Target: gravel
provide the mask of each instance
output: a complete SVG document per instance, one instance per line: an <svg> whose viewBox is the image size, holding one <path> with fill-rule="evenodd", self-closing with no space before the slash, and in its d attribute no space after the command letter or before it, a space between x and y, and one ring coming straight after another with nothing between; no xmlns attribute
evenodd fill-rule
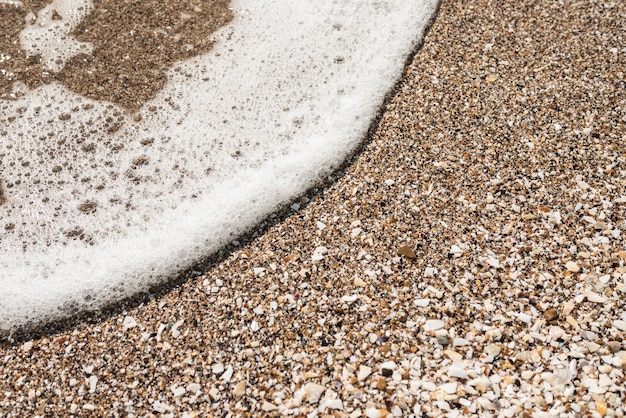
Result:
<svg viewBox="0 0 626 418"><path fill-rule="evenodd" d="M334 179L333 183L291 204L299 210L247 244L242 244L206 272L152 301L91 324L85 324L35 340L5 343L0 350L0 416L124 415L343 416L349 417L426 416L624 416L626 353L626 264L625 240L626 176L625 156L626 86L623 23L626 19L625 2L498 2L470 0L442 2L439 17L385 109L367 144Z"/></svg>

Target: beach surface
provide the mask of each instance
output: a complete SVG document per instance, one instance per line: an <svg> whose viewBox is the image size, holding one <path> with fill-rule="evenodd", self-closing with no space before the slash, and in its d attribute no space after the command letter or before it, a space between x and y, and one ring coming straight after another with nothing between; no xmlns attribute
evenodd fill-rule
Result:
<svg viewBox="0 0 626 418"><path fill-rule="evenodd" d="M626 52L624 34L625 2L503 2L443 0L437 19L362 147L331 180L293 203L289 213L271 217L246 239L224 252L207 270L154 297L86 317L37 338L4 343L0 348L0 416L271 416L316 414L320 416L623 416L626 393L626 264L624 233L626 226Z"/></svg>

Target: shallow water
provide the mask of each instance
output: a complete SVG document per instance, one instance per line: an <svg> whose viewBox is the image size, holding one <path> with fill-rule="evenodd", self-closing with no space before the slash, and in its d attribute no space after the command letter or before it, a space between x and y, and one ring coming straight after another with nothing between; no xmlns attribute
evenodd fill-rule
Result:
<svg viewBox="0 0 626 418"><path fill-rule="evenodd" d="M384 98L401 73L405 60L416 47L437 6L435 0L408 3L396 0L374 2L317 0L296 2L284 1L236 1L231 4L233 20L210 36L211 50L179 62L166 72L167 83L140 107L126 106L112 96L107 100L96 100L94 95L82 95L62 82L13 83L10 100L0 100L0 155L2 191L5 201L0 207L0 327L8 328L31 321L42 321L78 309L93 309L105 303L138 292L215 251L334 170L362 141Z"/></svg>

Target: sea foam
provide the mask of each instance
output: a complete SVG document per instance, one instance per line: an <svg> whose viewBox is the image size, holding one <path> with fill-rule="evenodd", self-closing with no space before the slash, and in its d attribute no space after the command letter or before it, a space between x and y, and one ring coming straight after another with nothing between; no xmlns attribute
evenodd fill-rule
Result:
<svg viewBox="0 0 626 418"><path fill-rule="evenodd" d="M233 21L212 35L217 42L209 53L181 62L169 71L166 87L134 114L115 105L78 96L57 83L30 90L13 101L0 101L0 179L5 202L0 205L0 330L31 323L45 321L85 309L93 309L142 290L169 277L222 247L328 174L350 154L364 138L384 98L399 77L408 56L417 47L437 8L437 0L404 1L400 0L241 0L232 2ZM85 45L71 43L68 50L55 53L67 58Z"/></svg>

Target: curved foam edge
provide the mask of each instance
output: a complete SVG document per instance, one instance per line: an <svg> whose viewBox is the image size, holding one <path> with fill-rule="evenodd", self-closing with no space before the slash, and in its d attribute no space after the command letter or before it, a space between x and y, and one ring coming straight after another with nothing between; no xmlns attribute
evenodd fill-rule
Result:
<svg viewBox="0 0 626 418"><path fill-rule="evenodd" d="M145 289L219 249L320 179L319 175L337 167L362 141L385 96L397 80L410 53L417 47L439 4L436 0L406 2L399 0L376 1L234 1L234 22L219 31L215 47L207 54L182 63L171 71L166 89L140 111L141 121L108 104L77 97L56 84L30 91L15 103L0 104L0 117L19 113L7 128L8 135L0 137L4 181L21 183L8 190L6 203L0 207L1 221L15 225L13 232L0 238L0 329L11 329L25 324L43 322L81 310L90 310ZM105 121L113 116L122 120L120 129L108 133ZM50 136L56 142L55 157L45 158L50 151ZM95 150L83 151L84 140L94 142ZM84 202L92 202L93 210L81 212ZM88 136L79 144L72 144L71 137ZM76 228L85 238L67 235ZM122 152L114 144L123 144Z"/></svg>

